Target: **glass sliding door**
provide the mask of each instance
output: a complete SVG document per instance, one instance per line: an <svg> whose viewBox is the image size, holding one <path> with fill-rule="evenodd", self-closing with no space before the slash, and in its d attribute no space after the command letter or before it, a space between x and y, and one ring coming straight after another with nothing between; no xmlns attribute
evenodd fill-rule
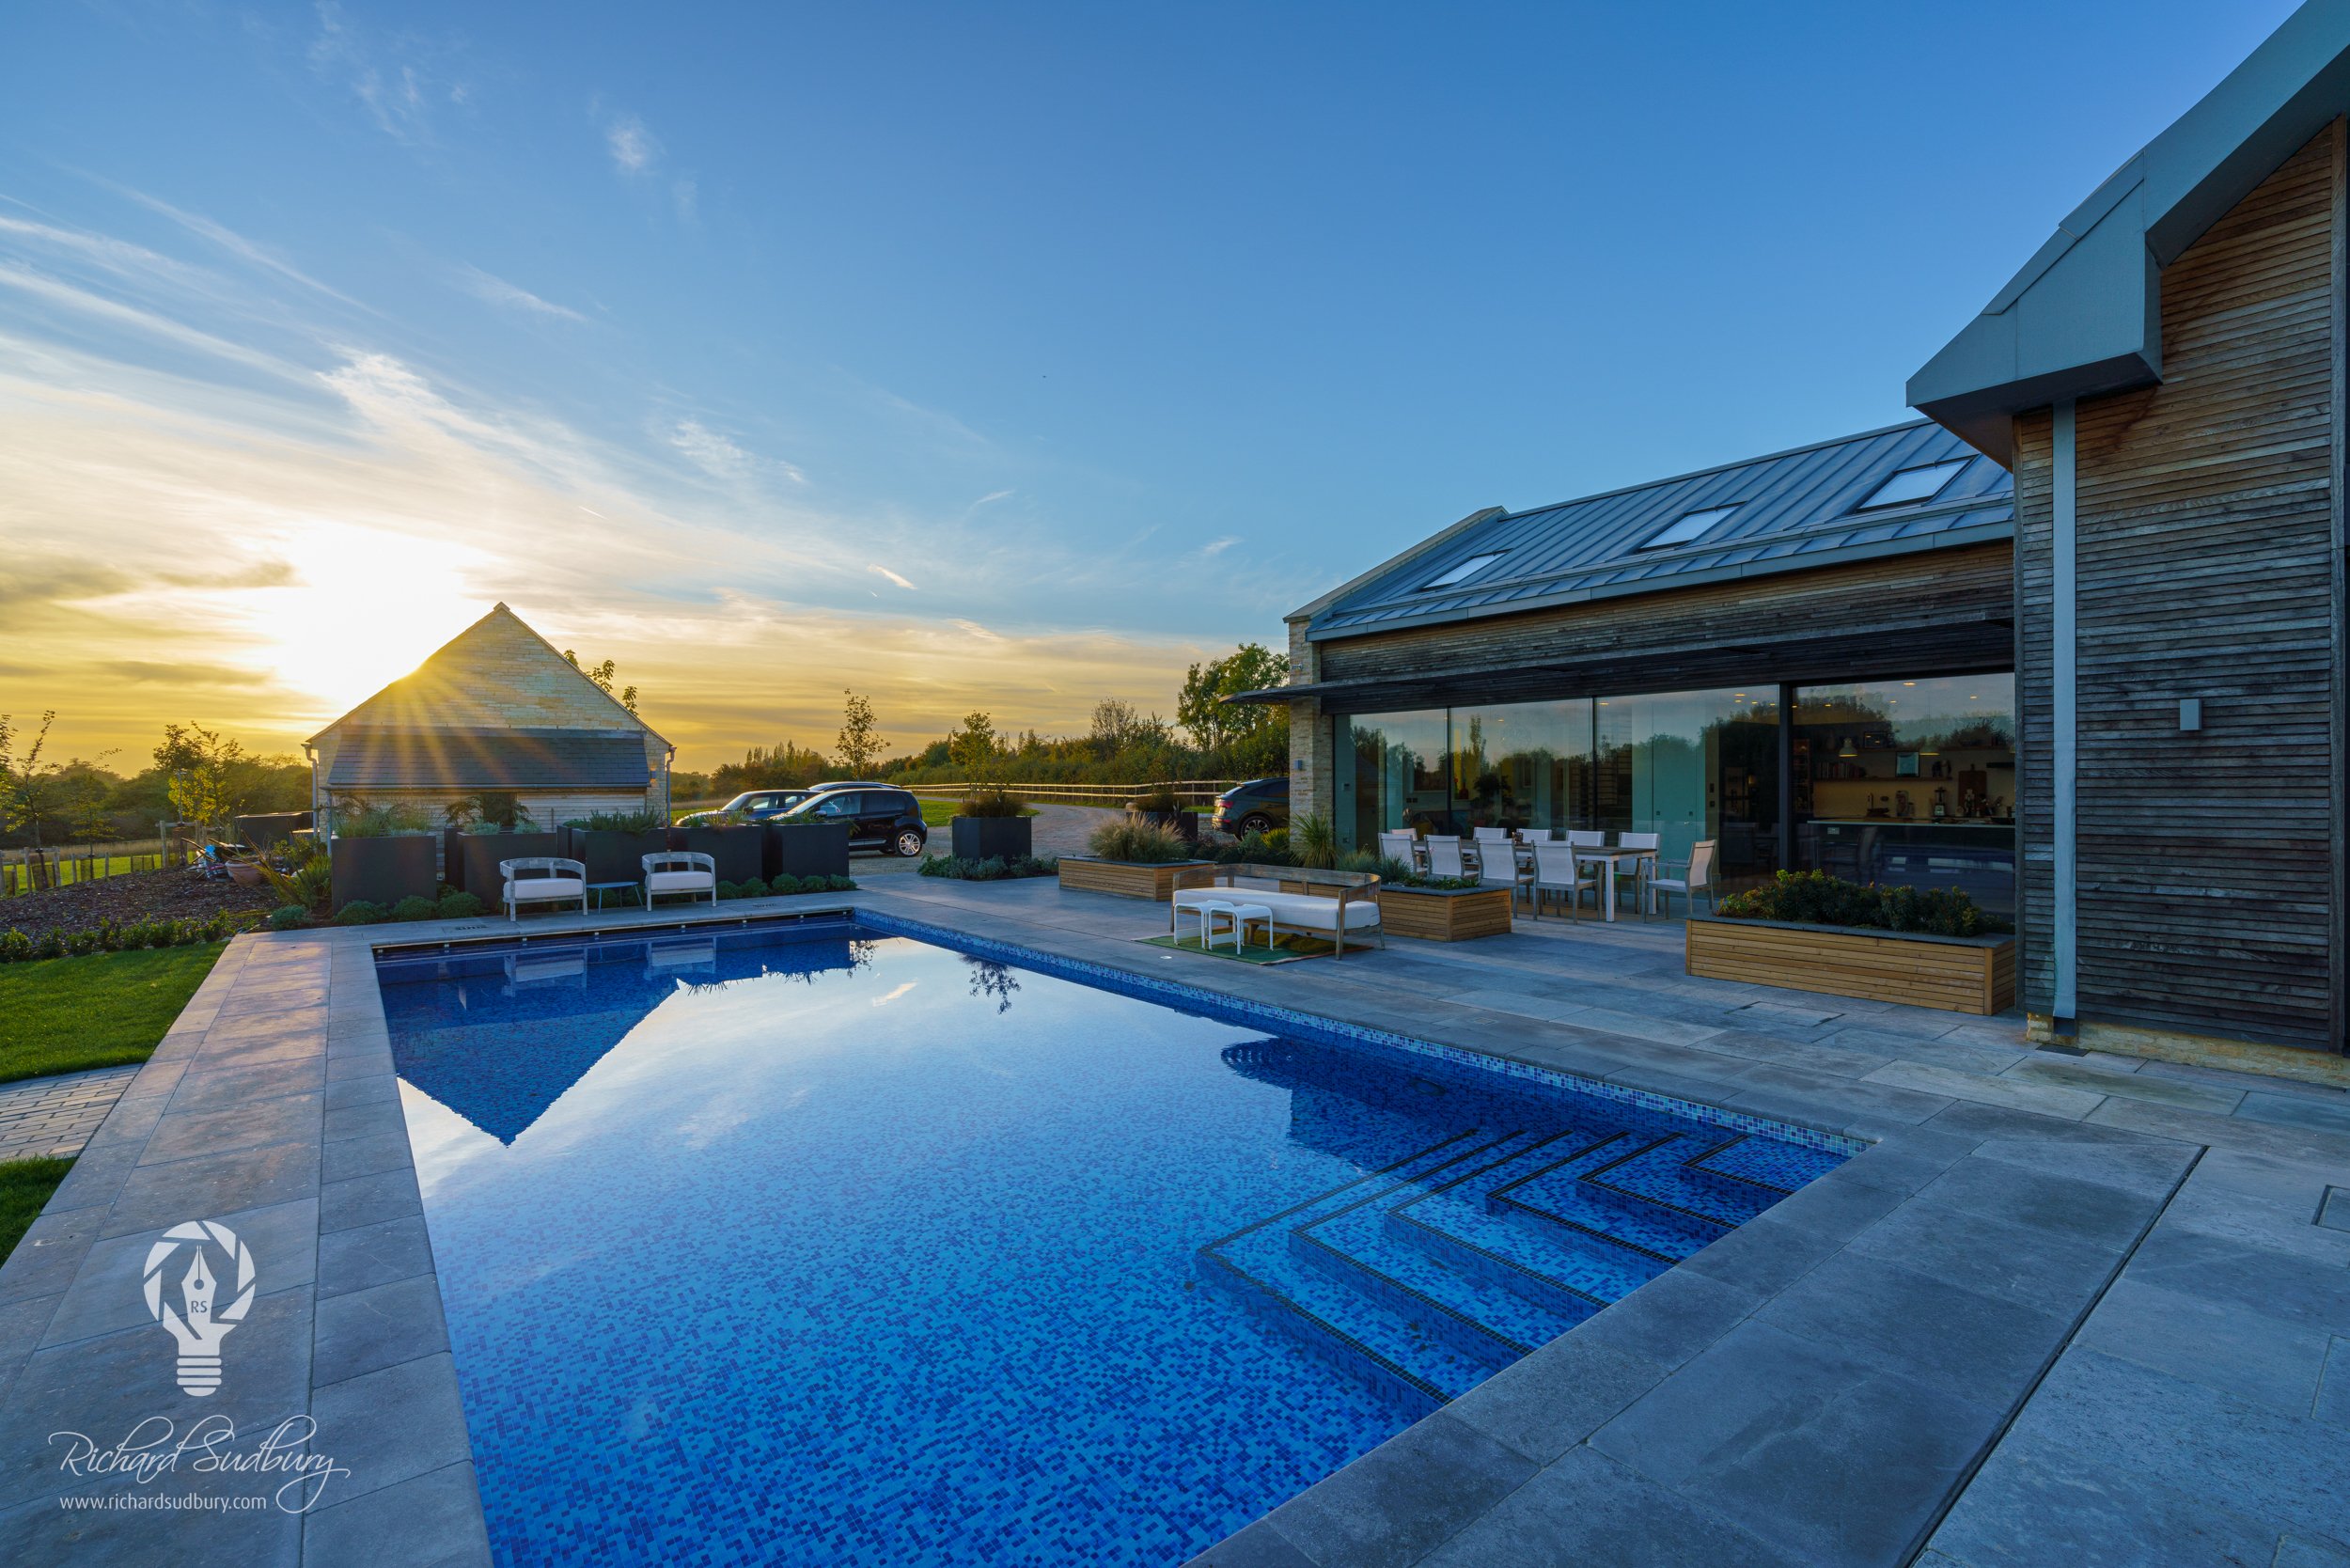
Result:
<svg viewBox="0 0 2350 1568"><path fill-rule="evenodd" d="M1716 845L1717 870L1730 887L1765 876L1776 869L1778 706L1776 687L1604 698L1593 701L1592 827L1660 834L1665 861L1686 862L1696 842L1709 839Z"/></svg>
<svg viewBox="0 0 2350 1568"><path fill-rule="evenodd" d="M1586 698L1552 702L1494 705L1452 710L1451 772L1456 812L1465 830L1480 826L1565 829L1584 825L1589 790L1591 703Z"/></svg>
<svg viewBox="0 0 2350 1568"><path fill-rule="evenodd" d="M1341 848L1375 848L1378 832L1407 826L1446 833L1453 815L1449 775L1448 714L1443 709L1416 712L1342 716L1334 721L1334 750L1340 760L1334 791L1337 836ZM1351 753L1352 769L1344 763Z"/></svg>

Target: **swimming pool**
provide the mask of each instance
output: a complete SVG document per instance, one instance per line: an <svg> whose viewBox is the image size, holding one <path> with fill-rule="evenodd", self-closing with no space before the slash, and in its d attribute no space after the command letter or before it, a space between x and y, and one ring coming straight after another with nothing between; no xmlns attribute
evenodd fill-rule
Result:
<svg viewBox="0 0 2350 1568"><path fill-rule="evenodd" d="M1838 1163L1835 1140L1622 1091L1571 1093L1557 1077L1134 980L870 917L383 957L378 971L494 1547L505 1564L1175 1562L1203 1548Z"/></svg>

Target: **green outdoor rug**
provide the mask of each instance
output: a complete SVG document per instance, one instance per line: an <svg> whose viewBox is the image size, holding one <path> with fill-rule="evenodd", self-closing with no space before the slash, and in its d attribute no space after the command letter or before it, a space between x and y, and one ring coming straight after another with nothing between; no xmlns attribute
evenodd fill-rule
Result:
<svg viewBox="0 0 2350 1568"><path fill-rule="evenodd" d="M1148 945L1257 964L1276 964L1329 955L1335 950L1331 941L1301 935L1283 934L1278 946L1269 947L1255 943L1246 944L1237 953L1227 942L1211 949L1203 949L1198 937L1160 935L1137 940Z"/></svg>

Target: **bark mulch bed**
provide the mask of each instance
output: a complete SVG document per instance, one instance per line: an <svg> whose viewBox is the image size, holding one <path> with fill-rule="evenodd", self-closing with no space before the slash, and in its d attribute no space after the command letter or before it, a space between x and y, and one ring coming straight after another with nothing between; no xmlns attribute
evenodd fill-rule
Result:
<svg viewBox="0 0 2350 1568"><path fill-rule="evenodd" d="M221 910L264 914L283 902L267 886L246 888L226 880L207 880L188 870L132 873L0 899L0 929L13 927L36 937L53 929L70 934L95 928L109 919L118 925L168 918L202 920Z"/></svg>

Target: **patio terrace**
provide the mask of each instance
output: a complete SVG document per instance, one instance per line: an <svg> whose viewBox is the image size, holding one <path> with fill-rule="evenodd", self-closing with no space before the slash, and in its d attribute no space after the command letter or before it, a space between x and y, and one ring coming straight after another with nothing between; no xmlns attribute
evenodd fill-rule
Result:
<svg viewBox="0 0 2350 1568"><path fill-rule="evenodd" d="M1510 936L1261 968L1137 945L1165 928L1165 910L1033 882L978 886L898 876L854 895L724 905L722 918L854 903L1101 964L1874 1140L1871 1150L1200 1557L1214 1564L1810 1563L2350 1560L2350 1097L2338 1090L2134 1058L2031 1050L2015 1017L1989 1020L1686 978L1675 923L1526 921ZM502 920L238 938L0 1277L0 1551L11 1561L148 1562L196 1545L254 1562L458 1562L488 1560L466 1435L370 958L371 944L506 934ZM263 1259L262 1295L231 1346L239 1375L215 1404L245 1429L305 1411L319 1423L311 1447L352 1471L312 1513L65 1513L55 1497L100 1488L60 1474L50 1432L119 1433L148 1415L190 1410L139 1296L139 1263L163 1227L195 1215L226 1219ZM681 922L619 912L527 920L532 933ZM192 1490L252 1490L244 1478L178 1476Z"/></svg>

